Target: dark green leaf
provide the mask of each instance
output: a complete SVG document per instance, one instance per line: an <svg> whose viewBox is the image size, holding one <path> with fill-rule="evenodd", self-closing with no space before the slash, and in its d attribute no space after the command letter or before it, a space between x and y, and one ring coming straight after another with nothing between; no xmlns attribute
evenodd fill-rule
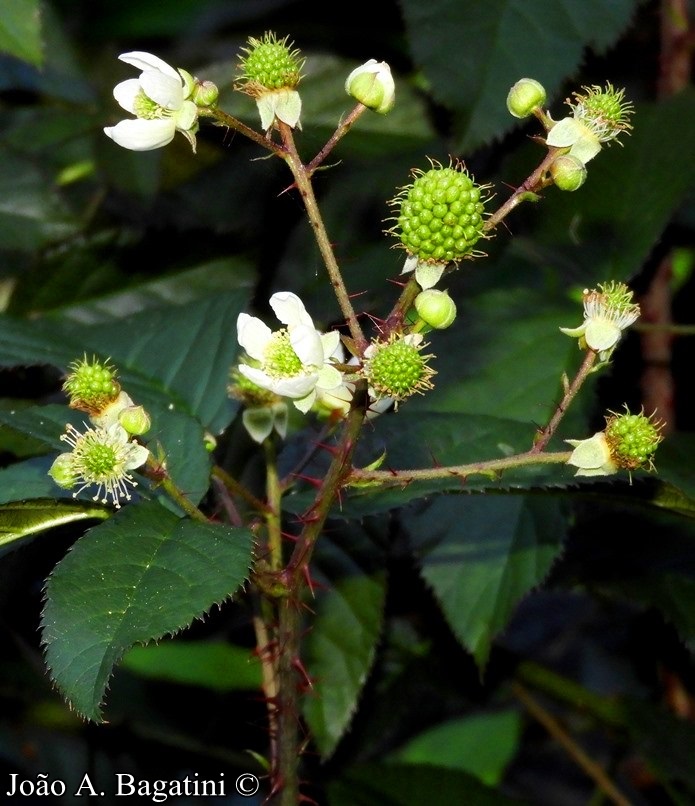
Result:
<svg viewBox="0 0 695 806"><path fill-rule="evenodd" d="M173 640L146 646L134 646L124 654L121 667L144 678L202 687L221 692L240 689L261 690L261 669L259 661L251 656L250 650L217 641L201 642Z"/></svg>
<svg viewBox="0 0 695 806"><path fill-rule="evenodd" d="M304 647L305 665L314 682L314 690L304 700L304 712L319 750L324 757L332 754L338 742L348 727L357 706L358 699L372 665L382 625L386 583L382 553L356 523L338 525L319 543L311 573L317 585L316 598L311 607L315 616Z"/></svg>
<svg viewBox="0 0 695 806"><path fill-rule="evenodd" d="M40 500L18 501L0 505L0 548L47 530L73 522L91 519L107 519L111 513L109 509L98 505L83 502Z"/></svg>
<svg viewBox="0 0 695 806"><path fill-rule="evenodd" d="M422 563L422 576L431 587L455 635L474 656L479 666L485 666L493 639L506 625L520 599L543 581L561 549L566 527L558 501L547 498L487 495L483 496L445 496L425 504L406 521L405 526Z"/></svg>
<svg viewBox="0 0 695 806"><path fill-rule="evenodd" d="M626 29L638 4L635 0L618 0L609 4L603 0L538 0L531 4L523 0L493 0L483 3L462 3L457 0L435 0L425 3L414 0L403 0L402 7L415 61L422 66L434 98L458 113L456 151L469 152L491 138L499 136L517 123L506 110L506 97L510 88L518 79L529 76L543 83L552 98L566 77L575 73L583 58L587 46L601 52Z"/></svg>
<svg viewBox="0 0 695 806"><path fill-rule="evenodd" d="M101 720L101 705L113 667L133 644L156 640L181 629L202 616L214 603L220 603L235 593L244 582L251 560L252 535L248 530L179 519L156 503L127 506L108 522L89 531L55 568L46 585L46 605L42 616L43 640L46 647L46 659L53 678L63 695L80 714L94 720Z"/></svg>
<svg viewBox="0 0 695 806"><path fill-rule="evenodd" d="M41 38L41 16L38 0L14 0L4 6L0 18L0 51L9 54L38 66L42 63L43 53Z"/></svg>

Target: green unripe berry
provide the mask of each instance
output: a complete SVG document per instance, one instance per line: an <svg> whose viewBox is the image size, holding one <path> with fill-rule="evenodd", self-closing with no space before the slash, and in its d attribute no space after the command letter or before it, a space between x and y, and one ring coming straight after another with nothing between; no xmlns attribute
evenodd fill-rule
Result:
<svg viewBox="0 0 695 806"><path fill-rule="evenodd" d="M524 118L530 116L535 109L545 104L546 98L546 92L544 88L538 81L528 78L523 78L516 82L511 88L507 97L507 108L511 115L518 118Z"/></svg>
<svg viewBox="0 0 695 806"><path fill-rule="evenodd" d="M435 329L444 329L449 327L454 321L456 317L456 305L447 292L431 288L423 291L416 297L414 305L418 315L426 324Z"/></svg>
<svg viewBox="0 0 695 806"><path fill-rule="evenodd" d="M584 184L587 176L587 171L586 167L582 161L576 157L570 154L565 154L557 157L550 165L550 173L556 186L561 190L570 192L576 190Z"/></svg>
<svg viewBox="0 0 695 806"><path fill-rule="evenodd" d="M95 356L90 362L85 355L83 359L73 362L69 367L70 371L63 385L63 391L69 396L69 403L71 407L91 413L99 412L112 401L118 397L121 388L116 379L116 372L114 367L105 362L100 362Z"/></svg>
<svg viewBox="0 0 695 806"><path fill-rule="evenodd" d="M292 48L292 43L288 44L288 36L279 41L273 32L266 32L260 40L250 36L248 41L249 47L242 49L245 55L240 56L240 64L242 71L241 81L245 84L268 90L293 89L298 85L301 77L300 73L304 62L299 50Z"/></svg>
<svg viewBox="0 0 695 806"><path fill-rule="evenodd" d="M642 414L619 414L611 413L604 432L613 459L618 466L631 471L638 469L653 470L653 457L659 444L663 438L660 432L663 425Z"/></svg>
<svg viewBox="0 0 695 806"><path fill-rule="evenodd" d="M421 354L422 336L413 335L402 337L395 337L384 343L372 343L365 353L367 359L363 368L363 374L370 386L370 394L377 399L390 398L398 402L416 393L421 393L426 389L432 388L431 377L435 372L428 366L428 361L432 356Z"/></svg>
<svg viewBox="0 0 695 806"><path fill-rule="evenodd" d="M425 172L414 170L414 182L402 190L392 203L400 208L395 224L390 233L398 237L407 252L423 262L445 263L460 260L470 254L475 244L483 235L485 201L482 197L482 187L476 184L461 165L447 168L433 162L433 167Z"/></svg>

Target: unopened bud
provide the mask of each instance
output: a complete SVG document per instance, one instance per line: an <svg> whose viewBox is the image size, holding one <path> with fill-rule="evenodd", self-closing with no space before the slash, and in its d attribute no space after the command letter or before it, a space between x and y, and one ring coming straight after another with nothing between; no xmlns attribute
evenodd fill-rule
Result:
<svg viewBox="0 0 695 806"><path fill-rule="evenodd" d="M586 167L582 161L576 157L570 154L565 154L557 157L550 165L550 173L556 186L563 191L575 191L584 184L587 176L587 171Z"/></svg>
<svg viewBox="0 0 695 806"><path fill-rule="evenodd" d="M118 423L132 436L137 436L145 433L151 428L151 417L142 405L133 405L125 408L118 414Z"/></svg>
<svg viewBox="0 0 695 806"><path fill-rule="evenodd" d="M196 80L191 97L191 99L198 107L211 107L216 105L219 95L219 89L214 83L208 80Z"/></svg>
<svg viewBox="0 0 695 806"><path fill-rule="evenodd" d="M532 114L534 109L544 104L546 100L546 92L544 88L538 81L528 78L522 78L513 85L508 94L507 101L507 106L508 110L514 117L521 118L525 118Z"/></svg>
<svg viewBox="0 0 695 806"><path fill-rule="evenodd" d="M420 293L415 300L415 308L420 318L431 327L437 329L444 329L449 327L454 321L456 317L456 305L447 292L430 288Z"/></svg>
<svg viewBox="0 0 695 806"><path fill-rule="evenodd" d="M395 101L395 85L389 65L385 62L378 62L374 59L371 59L364 64L352 71L346 80L345 87L346 93L365 106L381 114L385 114L393 108Z"/></svg>

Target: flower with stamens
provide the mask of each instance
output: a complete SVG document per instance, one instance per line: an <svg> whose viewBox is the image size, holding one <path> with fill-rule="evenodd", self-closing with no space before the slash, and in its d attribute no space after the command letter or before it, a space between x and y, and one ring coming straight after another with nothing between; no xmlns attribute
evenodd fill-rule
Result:
<svg viewBox="0 0 695 806"><path fill-rule="evenodd" d="M231 374L231 381L228 387L228 394L243 404L242 421L247 432L252 439L260 444L275 431L282 439L286 437L288 421L287 405L281 397L273 392L259 386L244 375L235 367ZM243 363L253 364L252 359L247 357Z"/></svg>
<svg viewBox="0 0 695 806"><path fill-rule="evenodd" d="M196 148L195 134L197 130L198 107L189 99L195 85L193 77L184 70L176 70L161 59L149 53L136 51L119 55L120 60L142 71L138 79L129 79L118 84L113 91L114 97L122 108L134 115L135 119L122 120L113 127L104 128L104 133L122 147L137 151L147 151L165 146L172 141L176 132L181 132L189 142L194 152Z"/></svg>
<svg viewBox="0 0 695 806"><path fill-rule="evenodd" d="M107 504L110 498L114 506L120 508L120 499L131 500L130 488L138 485L129 471L136 469L147 461L149 452L147 448L129 439L128 433L118 423L106 428L89 428L82 434L69 423L60 439L70 446L71 450L58 456L49 470L49 474L59 486L66 488L82 485L72 494L74 498L87 487L96 484L98 489L92 500Z"/></svg>
<svg viewBox="0 0 695 806"><path fill-rule="evenodd" d="M339 341L339 334L336 330L323 334L318 332L299 297L290 292L278 292L271 297L270 304L278 319L286 327L274 332L261 320L243 313L237 319L238 341L253 362L239 364L239 372L255 384L280 396L292 399L296 408L305 413L311 408L316 397L316 390L328 390L338 387L342 381L342 375L330 361Z"/></svg>
<svg viewBox="0 0 695 806"><path fill-rule="evenodd" d="M624 283L612 281L604 285L599 285L597 289L585 290L583 295L584 315L584 323L576 328L560 328L561 332L579 339L580 349L588 348L598 353L602 362L609 360L611 354L620 340L623 331L637 320L640 314L639 305L633 302L633 293Z"/></svg>
<svg viewBox="0 0 695 806"><path fill-rule="evenodd" d="M427 362L434 356L422 354L423 338L422 334L411 334L403 336L392 334L388 341L374 342L364 351L364 362L360 374L368 380L370 396L378 401L383 398L391 398L396 404L416 393L422 394L433 387L431 379L435 372Z"/></svg>
<svg viewBox="0 0 695 806"><path fill-rule="evenodd" d="M437 283L448 263L477 256L473 251L474 244L483 236L484 206L487 200L483 195L484 187L476 185L460 162L446 167L431 159L431 167L429 171L413 170L414 182L402 188L390 204L397 208L396 223L387 233L398 238L407 255L402 274L415 270L417 281L423 289L431 288Z"/></svg>
<svg viewBox="0 0 695 806"><path fill-rule="evenodd" d="M266 32L261 39L249 37L247 47L242 49L242 54L239 58L241 74L235 88L256 99L262 127L265 131L269 131L278 119L291 127L299 127L299 120L301 113L301 98L296 88L299 83L304 60L298 49L293 49L292 43L288 43L288 37L279 40L273 32Z"/></svg>
<svg viewBox="0 0 695 806"><path fill-rule="evenodd" d="M628 120L634 111L632 103L624 99L624 89L617 90L608 82L605 88L597 86L583 87L581 92L574 93L574 101L570 99L566 101L573 114L555 123L549 131L546 140L547 145L558 148L569 148L569 153L585 164L600 152L602 147L617 139L622 132L628 132L632 127Z"/></svg>

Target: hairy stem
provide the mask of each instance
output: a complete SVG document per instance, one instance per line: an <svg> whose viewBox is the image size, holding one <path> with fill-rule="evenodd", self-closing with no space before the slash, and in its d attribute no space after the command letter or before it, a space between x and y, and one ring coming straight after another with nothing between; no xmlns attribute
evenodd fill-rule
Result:
<svg viewBox="0 0 695 806"><path fill-rule="evenodd" d="M281 491L277 468L276 456L272 436L265 439L263 443L266 459L266 490L268 507L265 516L267 532L268 553L271 571L279 571L283 566L281 523Z"/></svg>
<svg viewBox="0 0 695 806"><path fill-rule="evenodd" d="M292 129L281 121L279 125L285 148L283 155L292 173L306 209L307 215L342 313L349 328L351 336L362 352L366 346L366 341L354 310L321 215L306 166L302 163L295 146Z"/></svg>
<svg viewBox="0 0 695 806"><path fill-rule="evenodd" d="M324 161L328 155L335 147L338 143L349 131L354 124L367 109L367 107L359 103L341 120L336 130L326 143L306 167L307 175L310 177Z"/></svg>

